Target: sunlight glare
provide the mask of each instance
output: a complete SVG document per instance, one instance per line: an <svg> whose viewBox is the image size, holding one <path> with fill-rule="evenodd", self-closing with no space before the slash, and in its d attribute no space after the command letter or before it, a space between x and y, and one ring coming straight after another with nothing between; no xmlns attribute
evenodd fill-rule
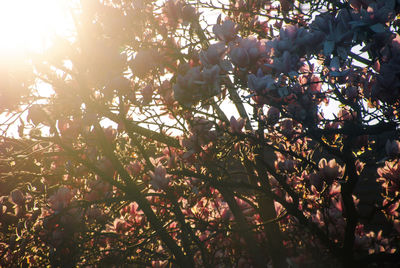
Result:
<svg viewBox="0 0 400 268"><path fill-rule="evenodd" d="M43 50L48 47L51 37L55 35L66 36L71 29L73 24L68 11L66 0L0 0L0 50L1 54L12 53L10 54L32 51L38 52Z"/></svg>

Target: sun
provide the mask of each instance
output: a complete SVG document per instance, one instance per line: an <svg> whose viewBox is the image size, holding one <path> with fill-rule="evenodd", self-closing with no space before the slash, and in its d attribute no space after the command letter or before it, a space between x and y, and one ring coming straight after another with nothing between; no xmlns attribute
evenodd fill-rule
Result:
<svg viewBox="0 0 400 268"><path fill-rule="evenodd" d="M52 37L56 35L66 36L73 28L73 23L68 5L74 1L62 0L0 0L0 53L4 55L19 53L30 51L40 52L47 48L50 44Z"/></svg>

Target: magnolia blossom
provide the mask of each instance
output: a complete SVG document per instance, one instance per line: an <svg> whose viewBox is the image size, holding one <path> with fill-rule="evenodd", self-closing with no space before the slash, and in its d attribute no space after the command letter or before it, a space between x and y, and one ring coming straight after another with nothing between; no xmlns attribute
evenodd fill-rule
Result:
<svg viewBox="0 0 400 268"><path fill-rule="evenodd" d="M202 71L202 77L205 82L211 85L216 81L217 81L219 73L220 73L221 69L218 65L215 65L210 68L204 68Z"/></svg>
<svg viewBox="0 0 400 268"><path fill-rule="evenodd" d="M235 23L233 21L229 20L225 20L221 25L219 24L214 25L213 27L213 31L216 36L218 39L227 43L230 41L231 41L236 38L237 31L237 27Z"/></svg>
<svg viewBox="0 0 400 268"><path fill-rule="evenodd" d="M285 51L289 51L293 50L294 46L293 45L297 34L298 28L298 27L294 25L290 25L288 26L280 29L280 33L278 38L277 38L272 41L272 46L281 52L281 53Z"/></svg>
<svg viewBox="0 0 400 268"><path fill-rule="evenodd" d="M175 27L178 22L181 16L181 12L183 7L183 2L178 0L169 0L165 2L165 5L163 9L163 13L165 14L165 17L171 27Z"/></svg>
<svg viewBox="0 0 400 268"><path fill-rule="evenodd" d="M165 2L165 5L163 9L164 19L168 23L170 27L176 27L178 23L182 23L185 25L189 24L196 16L196 9L191 5L179 0L169 0Z"/></svg>
<svg viewBox="0 0 400 268"><path fill-rule="evenodd" d="M323 188L323 181L319 173L315 172L312 173L307 176L307 177L309 180L310 181L312 190L316 189L315 190L319 192L321 192Z"/></svg>
<svg viewBox="0 0 400 268"><path fill-rule="evenodd" d="M318 165L319 169L319 173L322 178L329 184L331 184L334 180L342 177L344 173L344 171L342 167L338 164L337 164L335 159L331 159L328 163L324 157L323 159L321 159Z"/></svg>
<svg viewBox="0 0 400 268"><path fill-rule="evenodd" d="M186 25L190 23L193 19L197 17L197 13L195 8L191 5L187 3L186 3L182 9L181 14L182 20L184 25Z"/></svg>
<svg viewBox="0 0 400 268"><path fill-rule="evenodd" d="M245 48L241 47L234 47L229 53L232 63L240 68L245 68L249 65L250 61L250 58Z"/></svg>
<svg viewBox="0 0 400 268"><path fill-rule="evenodd" d="M113 223L113 229L118 233L122 233L126 232L129 228L130 227L128 223L123 219L119 218L116 218Z"/></svg>
<svg viewBox="0 0 400 268"><path fill-rule="evenodd" d="M382 204L383 207L387 206L385 210L385 213L389 216L391 216L398 217L399 215L398 209L400 204L399 205L399 201L398 201L394 203L389 204L389 201L386 199L385 199Z"/></svg>
<svg viewBox="0 0 400 268"><path fill-rule="evenodd" d="M174 98L183 105L189 106L199 101L213 96L220 93L221 89L219 85L219 74L221 69L217 64L209 68L202 68L199 66L191 68L187 71L185 75L178 75L177 79L177 83L173 86L174 94Z"/></svg>
<svg viewBox="0 0 400 268"><path fill-rule="evenodd" d="M155 190L162 190L166 188L168 186L169 180L166 175L166 169L161 165L156 166L153 173L153 171L150 171L150 174L149 174L151 178L150 182L152 186Z"/></svg>
<svg viewBox="0 0 400 268"><path fill-rule="evenodd" d="M68 206L74 194L73 193L70 189L65 186L62 186L57 190L55 194L52 195L49 199L49 203L51 208L55 211L60 211Z"/></svg>
<svg viewBox="0 0 400 268"><path fill-rule="evenodd" d="M259 60L262 55L266 56L268 51L266 45L264 41L260 41L254 37L249 37L243 39L241 38L237 45L231 45L229 55L231 60L234 65L240 68L244 69L248 68L252 66Z"/></svg>
<svg viewBox="0 0 400 268"><path fill-rule="evenodd" d="M297 55L293 54L292 54L288 51L285 50L282 55L283 56L277 57L275 57L272 64L265 64L265 66L273 68L277 74L283 73L288 74L297 73L297 69L298 70L302 64L302 63L300 59Z"/></svg>
<svg viewBox="0 0 400 268"><path fill-rule="evenodd" d="M152 268L166 268L168 266L168 262L167 260L163 261L157 260L158 261L153 261L151 262Z"/></svg>
<svg viewBox="0 0 400 268"><path fill-rule="evenodd" d="M201 152L203 147L204 147L209 143L217 138L217 134L215 130L211 130L213 126L213 122L207 120L207 119L200 117L194 117L192 123L189 127L190 132L191 132L190 136L181 140L182 146L186 148L187 152L183 156L183 160L189 160L193 154Z"/></svg>
<svg viewBox="0 0 400 268"><path fill-rule="evenodd" d="M230 125L232 133L237 133L237 134L241 133L245 123L245 120L243 118L239 118L237 121L233 115L230 119Z"/></svg>
<svg viewBox="0 0 400 268"><path fill-rule="evenodd" d="M114 77L106 86L104 90L108 93L106 94L112 94L114 91L115 90L124 94L128 94L132 89L132 84L130 80L125 77L121 75L121 76Z"/></svg>
<svg viewBox="0 0 400 268"><path fill-rule="evenodd" d="M130 62L130 67L132 71L137 77L141 78L145 76L146 74L150 72L150 70L156 67L157 53L156 51L148 50L139 50L134 59Z"/></svg>
<svg viewBox="0 0 400 268"><path fill-rule="evenodd" d="M400 167L398 159L397 161L387 162L386 162L384 167L382 168L378 168L377 172L380 177L377 181L382 182L382 187L384 187L387 191L392 192L394 192L399 191L400 187Z"/></svg>
<svg viewBox="0 0 400 268"><path fill-rule="evenodd" d="M105 198L110 197L111 193L111 185L108 183L99 179L95 179L97 180L92 180L88 181L88 186L91 190L89 193L85 194L85 199L89 201L93 201L98 200L102 198Z"/></svg>
<svg viewBox="0 0 400 268"><path fill-rule="evenodd" d="M223 42L220 42L210 45L206 51L201 51L199 55L200 60L201 62L204 66L211 65L216 65L220 63L222 59L226 52L226 47L224 43Z"/></svg>
<svg viewBox="0 0 400 268"><path fill-rule="evenodd" d="M213 122L210 121L205 118L201 117L194 117L193 120L192 124L189 127L190 132L198 134L205 134L209 132L213 126Z"/></svg>
<svg viewBox="0 0 400 268"><path fill-rule="evenodd" d="M147 84L141 91L143 104L149 104L151 102L154 89L152 84Z"/></svg>
<svg viewBox="0 0 400 268"><path fill-rule="evenodd" d="M255 92L260 93L266 90L271 90L276 88L275 85L275 80L272 75L264 75L264 74L261 69L259 69L256 75L252 74L248 75L248 85L249 89Z"/></svg>
<svg viewBox="0 0 400 268"><path fill-rule="evenodd" d="M135 160L136 161L131 161L127 167L126 168L130 175L135 176L137 176L141 171L143 167L141 163L139 161Z"/></svg>

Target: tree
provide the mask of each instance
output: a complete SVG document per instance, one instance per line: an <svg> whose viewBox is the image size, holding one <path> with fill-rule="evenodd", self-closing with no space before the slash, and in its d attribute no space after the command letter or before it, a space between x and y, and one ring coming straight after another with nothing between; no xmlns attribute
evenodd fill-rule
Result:
<svg viewBox="0 0 400 268"><path fill-rule="evenodd" d="M232 1L224 4L211 1L82 0L72 13L76 31L70 38L56 37L48 51L18 60L12 67L2 70L1 110L6 118L0 151L0 229L0 264L4 266L43 266L66 267L88 265L98 266L167 267L338 267L392 267L399 263L400 144L399 140L400 71L399 0L310 1ZM337 106L332 116L324 115L323 106ZM36 88L47 84L53 89L52 94L45 94ZM215 23L208 16L210 10L221 12ZM18 124L18 137L11 137L9 129Z"/></svg>

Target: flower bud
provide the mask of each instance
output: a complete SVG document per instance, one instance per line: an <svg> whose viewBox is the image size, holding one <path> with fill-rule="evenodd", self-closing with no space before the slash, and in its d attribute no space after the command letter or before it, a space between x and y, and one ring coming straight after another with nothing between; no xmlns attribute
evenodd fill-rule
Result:
<svg viewBox="0 0 400 268"><path fill-rule="evenodd" d="M232 116L230 120L230 125L232 133L236 133L237 134L241 133L245 123L245 120L242 118L240 118L237 120Z"/></svg>

